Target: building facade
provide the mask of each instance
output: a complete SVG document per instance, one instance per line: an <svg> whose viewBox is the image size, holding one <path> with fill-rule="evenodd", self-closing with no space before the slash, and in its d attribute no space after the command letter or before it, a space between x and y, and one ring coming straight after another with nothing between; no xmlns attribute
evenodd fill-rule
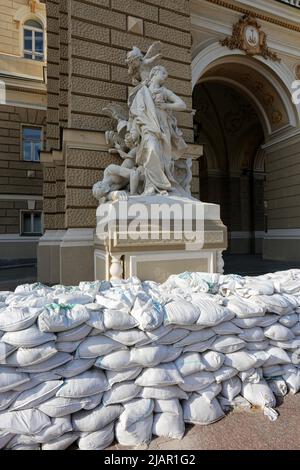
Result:
<svg viewBox="0 0 300 470"><path fill-rule="evenodd" d="M0 3L0 162L0 260L36 258L38 241L43 231L42 202L43 198L42 169L39 152L43 149L43 143L45 139L46 107L46 16L45 5L37 1L19 0L8 0Z"/></svg>
<svg viewBox="0 0 300 470"><path fill-rule="evenodd" d="M300 77L300 2L293 0L86 0L47 0L48 73L46 151L42 153L44 172L44 234L39 243L39 279L43 281L73 283L81 279L93 279L93 236L96 220L96 203L90 188L100 178L105 167L116 159L108 153L104 132L114 125L101 109L111 101L126 102L130 85L125 61L126 53L135 45L145 51L156 39L162 42L163 61L170 73L169 86L186 101L189 111L178 117L187 142L204 144L205 154L193 168L192 193L203 200L220 204L223 222L228 226L230 253L260 253L267 259L300 260L300 151L299 104L292 102L292 94Z"/></svg>

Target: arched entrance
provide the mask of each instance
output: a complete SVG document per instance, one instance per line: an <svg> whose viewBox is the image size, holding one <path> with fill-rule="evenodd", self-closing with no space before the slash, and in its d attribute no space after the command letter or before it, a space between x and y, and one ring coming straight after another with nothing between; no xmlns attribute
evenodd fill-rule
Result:
<svg viewBox="0 0 300 470"><path fill-rule="evenodd" d="M201 200L220 204L222 220L228 228L228 253L258 254L263 252L263 242L269 227L268 197L266 151L278 139L284 139L297 126L298 116L296 108L292 103L289 88L292 78L286 70L279 64L247 56L240 52L234 53L215 43L199 53L193 62L193 77L194 85L193 96L194 120L196 142L205 144L205 155L200 164L200 192Z"/></svg>

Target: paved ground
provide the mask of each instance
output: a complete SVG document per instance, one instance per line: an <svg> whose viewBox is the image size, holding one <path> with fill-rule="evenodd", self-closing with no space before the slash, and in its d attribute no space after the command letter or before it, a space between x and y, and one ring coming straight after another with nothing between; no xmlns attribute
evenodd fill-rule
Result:
<svg viewBox="0 0 300 470"><path fill-rule="evenodd" d="M218 422L207 426L188 426L186 434L182 440L172 440L164 438L155 438L151 443L148 449L157 451L164 450L277 450L293 450L295 449L300 450L300 393L294 396L292 394L285 397L284 401L276 410L281 414L275 422L271 422L268 418L264 416L262 411L258 410L246 412L231 412L225 418ZM117 444L106 450L124 450L128 449Z"/></svg>
<svg viewBox="0 0 300 470"><path fill-rule="evenodd" d="M29 265L27 266L23 266L11 267L13 266L5 267L0 267L0 290L14 290L18 285L28 283L32 283L36 282L37 275L36 272L36 265Z"/></svg>

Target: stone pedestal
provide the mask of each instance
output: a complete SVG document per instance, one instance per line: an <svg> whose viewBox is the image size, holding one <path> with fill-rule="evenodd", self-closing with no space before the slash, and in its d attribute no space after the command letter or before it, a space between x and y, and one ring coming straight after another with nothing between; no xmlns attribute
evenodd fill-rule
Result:
<svg viewBox="0 0 300 470"><path fill-rule="evenodd" d="M166 280L168 276L186 271L223 272L223 262L222 253L227 247L227 230L220 219L220 206L213 204L205 203L192 199L175 196L152 196L147 198L140 196L133 196L126 202L117 201L104 204L97 209L98 228L95 233L94 244L94 264L95 280L102 279L121 279L136 276L143 280L153 280L159 282ZM101 211L101 217L106 216L110 224L116 216L116 222L106 231L99 223ZM156 219L150 218L146 219L146 214L156 214L159 206L166 214L170 213L169 220L161 215ZM138 222L134 216L135 209L140 207L140 216ZM181 208L184 215L185 224L179 218ZM128 218L123 220L127 210Z"/></svg>

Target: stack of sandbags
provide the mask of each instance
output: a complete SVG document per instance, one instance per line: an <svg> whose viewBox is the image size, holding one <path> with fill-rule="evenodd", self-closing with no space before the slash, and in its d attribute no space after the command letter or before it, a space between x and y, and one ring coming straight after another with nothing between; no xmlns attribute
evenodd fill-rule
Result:
<svg viewBox="0 0 300 470"><path fill-rule="evenodd" d="M261 407L270 419L276 419L276 396L300 390L300 271L292 270L253 278L232 275L224 276L201 273L186 273L170 277L166 283L142 282L134 278L127 281L83 283L75 287L55 286L51 288L40 284L18 286L14 293L0 291L0 448L18 450L34 449L61 450L76 444L80 449L105 449L116 439L121 445L136 446L149 443L153 435L182 439L185 431L185 423L210 424L222 418L229 408L248 409L253 405Z"/></svg>

